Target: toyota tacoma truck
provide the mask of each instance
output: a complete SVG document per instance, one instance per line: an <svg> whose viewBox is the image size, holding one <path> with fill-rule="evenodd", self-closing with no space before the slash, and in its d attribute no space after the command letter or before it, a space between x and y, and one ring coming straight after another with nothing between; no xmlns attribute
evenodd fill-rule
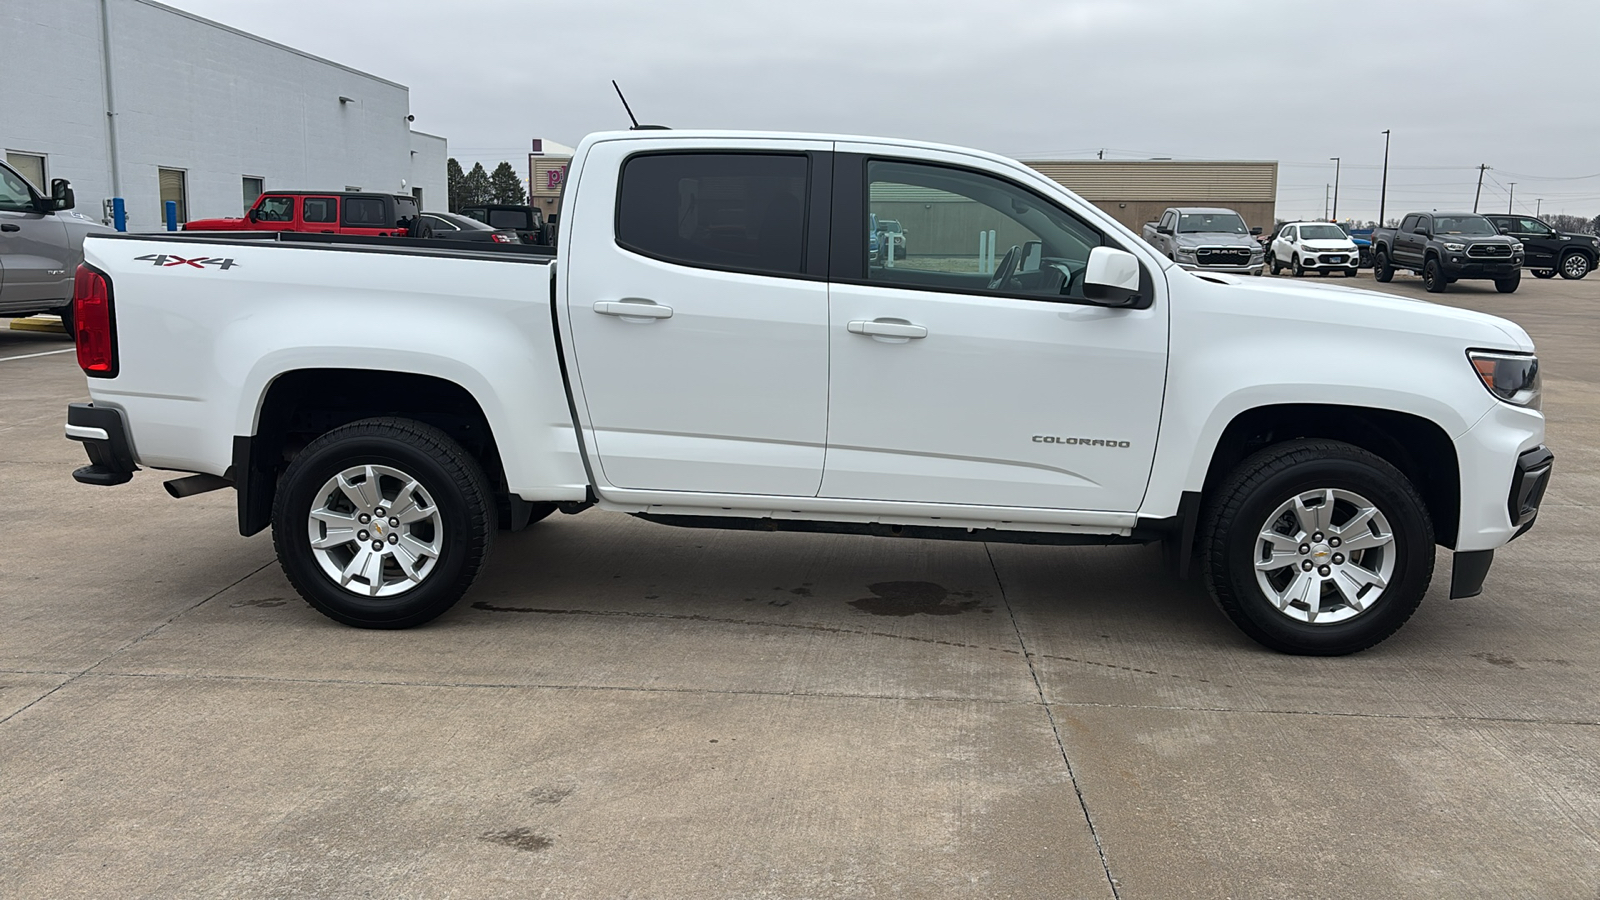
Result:
<svg viewBox="0 0 1600 900"><path fill-rule="evenodd" d="M1408 213L1397 228L1376 228L1372 234L1374 279L1383 283L1390 282L1398 269L1410 270L1421 276L1426 290L1433 293L1444 292L1450 284L1462 279L1492 279L1498 292L1511 294L1517 290L1524 261L1524 245L1513 238L1501 235L1497 227L1484 216L1473 213Z"/></svg>
<svg viewBox="0 0 1600 900"><path fill-rule="evenodd" d="M661 130L592 134L576 150L556 252L521 244L447 248L335 235L91 235L76 279L77 353L93 402L69 406L65 431L90 457L73 477L90 485L123 484L141 467L187 474L166 483L172 496L232 487L241 535L269 528L286 578L315 609L353 627L400 628L428 622L454 605L482 569L497 529L517 530L548 514L597 507L677 526L1064 545L1162 543L1177 573L1197 564L1220 608L1252 639L1289 654L1346 654L1380 642L1412 616L1433 578L1436 544L1451 549L1451 596L1479 594L1495 550L1531 528L1551 472L1534 346L1521 327L1497 317L1382 294L1185 271L1094 206L1020 163L982 152L912 141L759 133ZM869 221L931 196L915 225L922 234L992 232L1007 250L990 266L949 253L869 266Z"/></svg>
<svg viewBox="0 0 1600 900"><path fill-rule="evenodd" d="M1260 275L1265 265L1263 248L1259 240L1262 229L1247 227L1242 217L1230 208L1168 208L1157 222L1146 224L1142 230L1143 239L1184 269Z"/></svg>

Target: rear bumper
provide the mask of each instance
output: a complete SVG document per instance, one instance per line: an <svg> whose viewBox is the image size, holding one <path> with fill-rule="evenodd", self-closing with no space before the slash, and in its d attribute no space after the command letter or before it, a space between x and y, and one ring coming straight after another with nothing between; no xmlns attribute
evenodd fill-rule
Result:
<svg viewBox="0 0 1600 900"><path fill-rule="evenodd" d="M139 468L135 462L125 422L119 410L95 406L91 403L74 403L69 405L65 436L84 445L90 464L73 471L73 478L80 483L101 486L125 484Z"/></svg>

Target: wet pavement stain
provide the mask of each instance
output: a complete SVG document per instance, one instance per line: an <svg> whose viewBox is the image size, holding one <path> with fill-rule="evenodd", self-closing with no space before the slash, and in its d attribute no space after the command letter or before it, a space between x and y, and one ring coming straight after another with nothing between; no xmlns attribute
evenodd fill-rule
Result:
<svg viewBox="0 0 1600 900"><path fill-rule="evenodd" d="M848 604L872 615L902 617L916 615L953 615L980 608L981 601L968 599L954 601L953 597L971 597L971 592L958 592L954 594L941 586L930 582L884 582L868 585L868 589L877 596L853 601Z"/></svg>
<svg viewBox="0 0 1600 900"><path fill-rule="evenodd" d="M553 805L558 804L568 797L574 792L575 788L571 786L546 786L529 790L529 796L536 804L547 805Z"/></svg>
<svg viewBox="0 0 1600 900"><path fill-rule="evenodd" d="M554 844L551 839L524 827L498 831L488 831L479 836L479 840L504 846L524 852L532 852L546 849Z"/></svg>
<svg viewBox="0 0 1600 900"><path fill-rule="evenodd" d="M1521 665L1513 658L1509 656L1499 655L1490 652L1474 653L1473 657L1499 667L1519 670L1526 668Z"/></svg>
<svg viewBox="0 0 1600 900"><path fill-rule="evenodd" d="M236 609L253 606L263 608L271 608L284 605L288 602L283 597L267 597L230 603L228 607Z"/></svg>

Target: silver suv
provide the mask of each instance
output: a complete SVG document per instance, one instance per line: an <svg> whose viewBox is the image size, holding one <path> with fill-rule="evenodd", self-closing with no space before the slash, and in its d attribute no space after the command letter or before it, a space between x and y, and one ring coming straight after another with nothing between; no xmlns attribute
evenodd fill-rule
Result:
<svg viewBox="0 0 1600 900"><path fill-rule="evenodd" d="M40 194L28 181L5 163L0 161L0 316L14 317L43 312L61 315L64 323L70 323L73 280L76 267L82 259L84 236L91 231L107 231L111 228L75 213L66 213L75 206L72 189L65 179L53 179L49 198Z"/></svg>

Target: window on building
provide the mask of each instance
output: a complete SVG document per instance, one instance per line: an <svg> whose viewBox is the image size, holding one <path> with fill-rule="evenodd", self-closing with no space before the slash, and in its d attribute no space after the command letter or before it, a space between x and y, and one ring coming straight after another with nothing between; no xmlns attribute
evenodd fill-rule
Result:
<svg viewBox="0 0 1600 900"><path fill-rule="evenodd" d="M243 194L243 208L248 211L263 192L265 179L255 176L244 176L242 180Z"/></svg>
<svg viewBox="0 0 1600 900"><path fill-rule="evenodd" d="M310 223L337 223L338 202L336 197L306 197L303 202L304 221Z"/></svg>
<svg viewBox="0 0 1600 900"><path fill-rule="evenodd" d="M687 265L775 274L800 274L803 265L808 160L804 155L667 153L634 156L625 163L619 195L617 243L640 254Z"/></svg>
<svg viewBox="0 0 1600 900"><path fill-rule="evenodd" d="M376 197L353 197L344 199L342 225L354 227L382 227L389 224L386 219L383 199Z"/></svg>
<svg viewBox="0 0 1600 900"><path fill-rule="evenodd" d="M46 177L46 157L42 155L11 151L6 151L6 162L21 175L30 182L39 193L48 195Z"/></svg>
<svg viewBox="0 0 1600 900"><path fill-rule="evenodd" d="M178 169L158 168L160 207L157 221L166 222L166 204L170 201L176 204L176 221L181 224L187 222L186 183L184 170Z"/></svg>

